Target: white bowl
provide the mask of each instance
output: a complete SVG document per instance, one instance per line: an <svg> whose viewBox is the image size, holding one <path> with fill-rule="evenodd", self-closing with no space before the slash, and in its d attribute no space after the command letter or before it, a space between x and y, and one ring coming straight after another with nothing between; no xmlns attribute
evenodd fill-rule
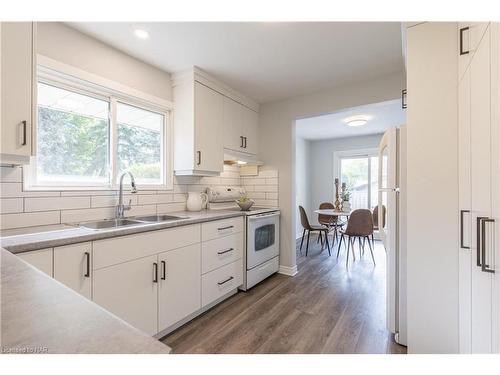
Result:
<svg viewBox="0 0 500 375"><path fill-rule="evenodd" d="M238 204L242 211L248 211L255 202L254 201L250 199L251 200L244 201L244 202L236 200L237 205Z"/></svg>

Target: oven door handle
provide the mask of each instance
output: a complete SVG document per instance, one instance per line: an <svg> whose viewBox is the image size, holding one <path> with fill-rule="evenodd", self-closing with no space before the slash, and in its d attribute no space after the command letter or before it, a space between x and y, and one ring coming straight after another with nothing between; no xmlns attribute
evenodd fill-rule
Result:
<svg viewBox="0 0 500 375"><path fill-rule="evenodd" d="M248 220L252 221L253 220L262 219L267 218L280 216L280 213L278 212L275 213L267 214L251 215L247 216Z"/></svg>

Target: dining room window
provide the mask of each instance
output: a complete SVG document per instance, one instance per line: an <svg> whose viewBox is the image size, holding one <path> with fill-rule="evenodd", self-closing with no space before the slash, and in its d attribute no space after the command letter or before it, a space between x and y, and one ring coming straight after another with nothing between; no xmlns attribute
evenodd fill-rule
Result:
<svg viewBox="0 0 500 375"><path fill-rule="evenodd" d="M350 197L351 209L356 209L367 208L371 210L378 204L378 153L375 148L374 150L361 150L348 152L336 153L336 169L341 183L345 183L350 193Z"/></svg>

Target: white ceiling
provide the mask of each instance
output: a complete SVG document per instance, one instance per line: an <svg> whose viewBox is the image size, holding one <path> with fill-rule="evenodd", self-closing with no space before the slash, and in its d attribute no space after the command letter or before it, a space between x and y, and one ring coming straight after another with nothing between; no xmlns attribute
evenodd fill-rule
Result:
<svg viewBox="0 0 500 375"><path fill-rule="evenodd" d="M393 100L385 102L356 107L330 114L302 119L296 121L296 137L310 140L316 140L338 138L342 138L365 135L383 133L390 127L402 125L406 123L406 113L401 107L401 100ZM358 127L346 126L345 119L354 116L366 116L368 120L368 124Z"/></svg>
<svg viewBox="0 0 500 375"><path fill-rule="evenodd" d="M196 65L242 93L262 103L303 94L353 81L359 81L390 73L403 71L403 65L400 23L392 22L267 22L188 22L128 23L108 22L78 22L68 24L131 55L169 72L178 72ZM147 30L151 36L146 40L140 40L133 35L136 28Z"/></svg>

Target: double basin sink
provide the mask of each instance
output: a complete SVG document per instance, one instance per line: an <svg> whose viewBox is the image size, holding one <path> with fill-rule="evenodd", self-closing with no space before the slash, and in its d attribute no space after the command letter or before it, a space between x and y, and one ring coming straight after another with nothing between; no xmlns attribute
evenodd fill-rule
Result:
<svg viewBox="0 0 500 375"><path fill-rule="evenodd" d="M119 219L112 219L96 221L85 223L78 224L81 227L97 230L102 229L109 229L140 225L150 224L188 219L188 217L175 216L171 215L149 215L147 216L141 216Z"/></svg>

